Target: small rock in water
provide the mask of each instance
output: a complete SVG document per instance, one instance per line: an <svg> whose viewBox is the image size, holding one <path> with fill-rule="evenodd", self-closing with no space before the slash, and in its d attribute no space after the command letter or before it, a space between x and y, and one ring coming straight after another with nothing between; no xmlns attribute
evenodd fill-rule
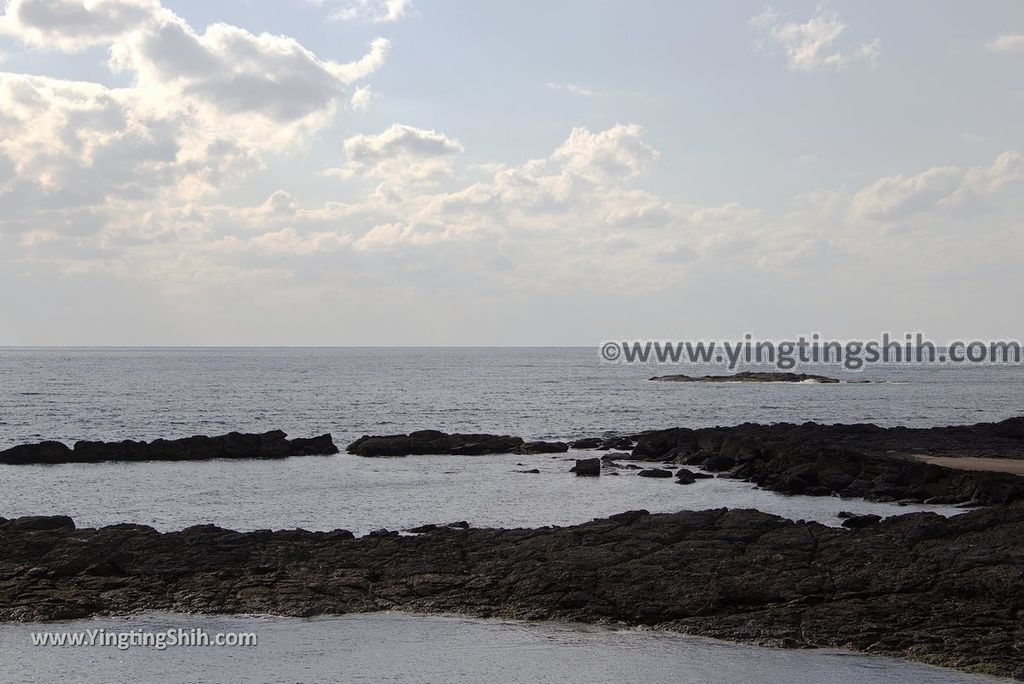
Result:
<svg viewBox="0 0 1024 684"><path fill-rule="evenodd" d="M581 459L577 460L575 465L570 472L574 472L577 476L600 476L601 472L601 460L598 458L591 458L589 459Z"/></svg>
<svg viewBox="0 0 1024 684"><path fill-rule="evenodd" d="M656 478L672 478L672 471L656 468L648 469L641 470L636 474L641 477Z"/></svg>

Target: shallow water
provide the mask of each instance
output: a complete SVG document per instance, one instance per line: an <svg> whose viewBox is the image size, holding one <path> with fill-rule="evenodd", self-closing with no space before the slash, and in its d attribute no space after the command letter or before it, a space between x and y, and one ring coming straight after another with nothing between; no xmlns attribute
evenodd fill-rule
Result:
<svg viewBox="0 0 1024 684"><path fill-rule="evenodd" d="M621 475L581 479L569 472L575 458L597 454L575 450L567 455L422 456L376 459L351 456L290 458L282 461L235 461L75 464L56 466L0 466L0 513L8 517L32 514L70 514L80 526L97 526L126 521L148 524L164 531L208 522L236 530L299 528L322 530L345 528L360 535L381 528L404 529L424 524L465 520L478 527L533 527L575 524L632 509L666 512L724 507L754 508L793 519L816 520L833 526L841 522L835 515L842 510L890 515L930 509L947 514L964 512L949 506L902 506L828 497L786 496L754 488L747 483L721 478L701 480L683 487L670 479L639 478L634 470L621 470ZM540 474L515 473L536 467Z"/></svg>
<svg viewBox="0 0 1024 684"><path fill-rule="evenodd" d="M132 618L84 620L40 625L0 625L0 679L10 684L69 681L85 684L118 681L150 682L167 681L202 683L216 681L291 682L548 682L591 684L614 682L711 684L753 681L786 684L888 684L895 681L917 684L1005 681L890 659L837 651L765 649L669 633L553 623L524 623L387 613L311 619L191 616L155 613ZM255 632L259 641L255 647L213 648L144 648L31 646L30 632L41 630L70 631L105 628L108 632L201 628L211 635L220 632Z"/></svg>

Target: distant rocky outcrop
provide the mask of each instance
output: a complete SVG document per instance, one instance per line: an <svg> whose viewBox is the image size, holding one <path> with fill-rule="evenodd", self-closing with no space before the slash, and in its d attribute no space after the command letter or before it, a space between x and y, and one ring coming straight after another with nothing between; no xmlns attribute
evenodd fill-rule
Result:
<svg viewBox="0 0 1024 684"><path fill-rule="evenodd" d="M831 384L844 382L861 383L871 382L867 380L842 380L835 378L821 375L787 372L767 372L743 371L734 374L726 375L715 375L693 376L678 374L652 377L648 380L662 382L723 382L774 383L778 382L797 383L808 382L808 383Z"/></svg>
<svg viewBox="0 0 1024 684"><path fill-rule="evenodd" d="M245 434L234 432L221 436L196 436L171 440L159 439L149 442L127 440L118 442L78 441L71 448L60 442L51 441L17 446L0 452L0 464L15 465L81 463L95 463L111 461L193 461L217 459L277 459L295 456L337 454L338 450L329 434L311 438L287 439L286 433L278 430L260 434Z"/></svg>
<svg viewBox="0 0 1024 684"><path fill-rule="evenodd" d="M535 529L460 529L455 526L421 526L413 536L383 530L357 539L350 532L262 531L239 533L208 525L163 534L141 524L77 530L66 520L0 521L0 621L41 621L160 611L308 616L386 610L618 624L658 628L768 646L840 648L896 656L988 674L1024 677L1024 650L1020 649L1020 617L1024 612L1024 504L985 508L947 519L927 512L893 517L853 530L796 522L755 511L722 509L657 515L635 510L577 526Z"/></svg>

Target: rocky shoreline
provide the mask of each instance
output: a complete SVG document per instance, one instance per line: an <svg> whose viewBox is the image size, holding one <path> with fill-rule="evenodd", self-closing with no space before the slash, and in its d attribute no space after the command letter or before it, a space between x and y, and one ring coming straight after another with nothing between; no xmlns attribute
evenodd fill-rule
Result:
<svg viewBox="0 0 1024 684"><path fill-rule="evenodd" d="M1024 677L1024 653L1019 649L1020 617L1024 602L1024 504L986 508L950 518L924 512L894 517L862 529L846 530L793 521L750 510L720 510L653 515L638 510L572 527L532 529L466 529L464 525L430 528L415 536L383 531L356 539L348 532L263 531L240 533L205 525L165 534L137 524L76 530L68 517L23 518L0 523L0 621L43 621L160 610L194 613L263 613L298 616L389 610L648 626L767 646L847 648L995 675Z"/></svg>
<svg viewBox="0 0 1024 684"><path fill-rule="evenodd" d="M370 457L428 454L471 455L501 453L563 453L571 449L615 451L615 458L699 467L724 476L750 481L763 488L788 494L866 498L870 500L941 504L986 505L1024 500L1024 478L1008 473L955 469L927 463L915 456L978 457L1024 460L1024 418L1014 418L995 423L929 428L881 427L870 424L752 424L698 429L674 428L623 436L584 438L568 444L560 442L525 442L519 437L484 434L451 434L430 430L398 435L363 436L347 446L347 453ZM600 467L588 464L586 475L600 475Z"/></svg>

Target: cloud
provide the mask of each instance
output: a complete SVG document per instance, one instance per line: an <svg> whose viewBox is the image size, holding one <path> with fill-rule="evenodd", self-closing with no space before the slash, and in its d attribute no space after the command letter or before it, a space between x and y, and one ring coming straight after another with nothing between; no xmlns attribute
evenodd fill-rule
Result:
<svg viewBox="0 0 1024 684"><path fill-rule="evenodd" d="M1024 34L1003 34L993 39L986 44L987 49L992 52L1007 54L1024 54Z"/></svg>
<svg viewBox="0 0 1024 684"><path fill-rule="evenodd" d="M93 46L111 44L132 32L144 30L156 21L161 12L160 3L156 0L10 0L0 18L0 33L13 36L35 47L68 51L77 51Z"/></svg>
<svg viewBox="0 0 1024 684"><path fill-rule="evenodd" d="M219 22L198 33L187 22L154 0L11 0L0 20L0 31L34 46L71 52L96 45L110 46L110 69L132 75L133 106L153 112L168 112L171 118L189 113L198 129L231 131L234 139L262 147L283 147L330 121L349 86L379 69L391 46L385 38L373 41L364 57L347 63L321 59L291 37L255 33Z"/></svg>
<svg viewBox="0 0 1024 684"><path fill-rule="evenodd" d="M804 22L786 21L770 7L766 7L761 13L750 20L750 26L757 34L756 46L770 55L780 49L786 57L787 68L794 71L807 72L842 69L858 61L874 67L881 53L881 41L877 38L863 42L852 48L842 49L837 44L847 27L837 13L827 11L819 5L813 17Z"/></svg>
<svg viewBox="0 0 1024 684"><path fill-rule="evenodd" d="M584 128L574 128L568 138L552 155L552 160L564 164L566 170L595 183L605 182L613 178L633 178L645 172L658 157L658 153L642 141L643 129L636 124L626 125L620 124L595 134Z"/></svg>
<svg viewBox="0 0 1024 684"><path fill-rule="evenodd" d="M555 90L563 90L572 95L587 97L595 95L594 91L586 87L571 83L568 83L564 85L550 82L545 84L548 89Z"/></svg>
<svg viewBox="0 0 1024 684"><path fill-rule="evenodd" d="M1016 151L1008 151L999 155L991 165L962 168L954 166L933 167L913 176L898 175L882 178L858 192L851 200L850 211L854 217L887 222L898 221L929 212L947 213L953 211L986 210L985 200L1024 179L1024 159Z"/></svg>
<svg viewBox="0 0 1024 684"><path fill-rule="evenodd" d="M276 254L301 255L308 255L320 252L336 250L351 244L351 236L330 232L315 232L303 235L293 228L286 228L278 231L266 233L252 239L251 243L258 248L266 252Z"/></svg>
<svg viewBox="0 0 1024 684"><path fill-rule="evenodd" d="M344 149L349 163L334 172L339 175L346 176L362 174L381 180L397 183L422 182L435 182L451 176L452 157L463 152L463 146L459 141L436 131L400 124L394 124L380 134L352 136L344 141Z"/></svg>
<svg viewBox="0 0 1024 684"><path fill-rule="evenodd" d="M411 0L350 0L332 11L329 15L330 21L360 21L372 23L385 23L397 21L409 15L412 9Z"/></svg>
<svg viewBox="0 0 1024 684"><path fill-rule="evenodd" d="M355 88L350 99L350 106L354 111L363 112L368 111L373 95L372 90L367 86Z"/></svg>

